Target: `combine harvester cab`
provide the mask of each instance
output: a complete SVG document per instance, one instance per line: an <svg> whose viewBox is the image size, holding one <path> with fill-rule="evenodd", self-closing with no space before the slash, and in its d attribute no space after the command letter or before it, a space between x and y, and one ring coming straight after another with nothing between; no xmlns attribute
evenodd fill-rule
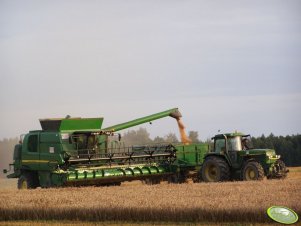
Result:
<svg viewBox="0 0 301 226"><path fill-rule="evenodd" d="M207 182L227 181L231 179L237 180L262 180L265 176L269 179L276 178L285 178L288 171L283 161L281 160L279 155L276 155L275 150L269 149L257 149L253 147L250 135L246 135L236 132L235 133L219 134L212 138L214 142L214 148L205 156L204 163L198 177Z"/></svg>

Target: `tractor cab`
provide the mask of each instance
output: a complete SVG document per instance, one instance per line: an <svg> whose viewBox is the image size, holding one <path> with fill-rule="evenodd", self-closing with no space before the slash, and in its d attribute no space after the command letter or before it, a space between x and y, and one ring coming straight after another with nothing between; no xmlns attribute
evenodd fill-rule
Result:
<svg viewBox="0 0 301 226"><path fill-rule="evenodd" d="M225 156L228 160L230 164L238 167L238 165L242 161L238 161L239 159L239 152L246 150L252 149L253 147L250 135L245 135L241 133L235 132L236 133L219 134L213 137L214 143L214 147L212 151L214 153Z"/></svg>
<svg viewBox="0 0 301 226"><path fill-rule="evenodd" d="M214 141L214 148L212 152L224 154L230 152L236 151L248 150L253 148L252 140L250 135L245 135L241 133L237 133L219 134L217 135L212 138Z"/></svg>

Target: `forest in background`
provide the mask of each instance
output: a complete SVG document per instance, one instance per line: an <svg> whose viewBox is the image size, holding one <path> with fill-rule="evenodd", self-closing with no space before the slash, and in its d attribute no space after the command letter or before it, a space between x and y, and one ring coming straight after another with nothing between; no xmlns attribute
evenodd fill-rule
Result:
<svg viewBox="0 0 301 226"><path fill-rule="evenodd" d="M271 132L271 134L267 136L263 135L259 137L252 137L253 144L255 148L268 148L275 149L277 154L282 156L281 157L288 167L301 166L301 135L274 136ZM140 128L136 130L130 130L122 134L122 140L127 146L148 144L161 143L176 143L180 142L178 138L175 133L170 133L163 137L156 136L153 140L148 132L145 128ZM3 169L8 169L9 163L12 163L14 145L18 143L18 138L11 138L7 139L0 140L0 178L6 176L2 173ZM206 142L212 142L209 140L204 141L199 139L197 131L189 131L188 134L189 139L191 139L193 143Z"/></svg>

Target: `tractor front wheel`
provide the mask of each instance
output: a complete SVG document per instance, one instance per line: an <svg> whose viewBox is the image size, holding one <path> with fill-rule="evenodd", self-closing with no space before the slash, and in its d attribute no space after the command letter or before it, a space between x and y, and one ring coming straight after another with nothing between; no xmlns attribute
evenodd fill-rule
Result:
<svg viewBox="0 0 301 226"><path fill-rule="evenodd" d="M287 177L287 174L289 171L286 167L285 163L281 160L280 159L278 160L273 164L272 168L272 172L268 175L268 179L283 179Z"/></svg>
<svg viewBox="0 0 301 226"><path fill-rule="evenodd" d="M230 178L230 169L228 163L223 159L218 157L212 156L213 157L208 157L205 161L201 169L201 179L206 182L211 182L228 181Z"/></svg>
<svg viewBox="0 0 301 226"><path fill-rule="evenodd" d="M244 166L242 172L242 179L246 181L257 180L261 180L265 177L263 168L260 163L253 161L250 162L247 162Z"/></svg>

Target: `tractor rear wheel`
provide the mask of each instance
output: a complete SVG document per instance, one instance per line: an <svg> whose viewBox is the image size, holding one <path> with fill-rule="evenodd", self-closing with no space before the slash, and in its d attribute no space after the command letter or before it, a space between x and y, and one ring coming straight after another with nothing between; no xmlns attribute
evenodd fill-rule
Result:
<svg viewBox="0 0 301 226"><path fill-rule="evenodd" d="M245 164L242 171L242 179L246 181L255 180L261 180L265 177L263 168L261 165L261 164L255 161L250 161Z"/></svg>
<svg viewBox="0 0 301 226"><path fill-rule="evenodd" d="M37 179L34 174L30 173L24 173L19 177L18 182L18 189L34 189L38 187L38 183Z"/></svg>
<svg viewBox="0 0 301 226"><path fill-rule="evenodd" d="M206 182L211 182L228 181L230 178L230 168L227 162L223 159L218 157L212 156L206 159L201 169L201 179Z"/></svg>

